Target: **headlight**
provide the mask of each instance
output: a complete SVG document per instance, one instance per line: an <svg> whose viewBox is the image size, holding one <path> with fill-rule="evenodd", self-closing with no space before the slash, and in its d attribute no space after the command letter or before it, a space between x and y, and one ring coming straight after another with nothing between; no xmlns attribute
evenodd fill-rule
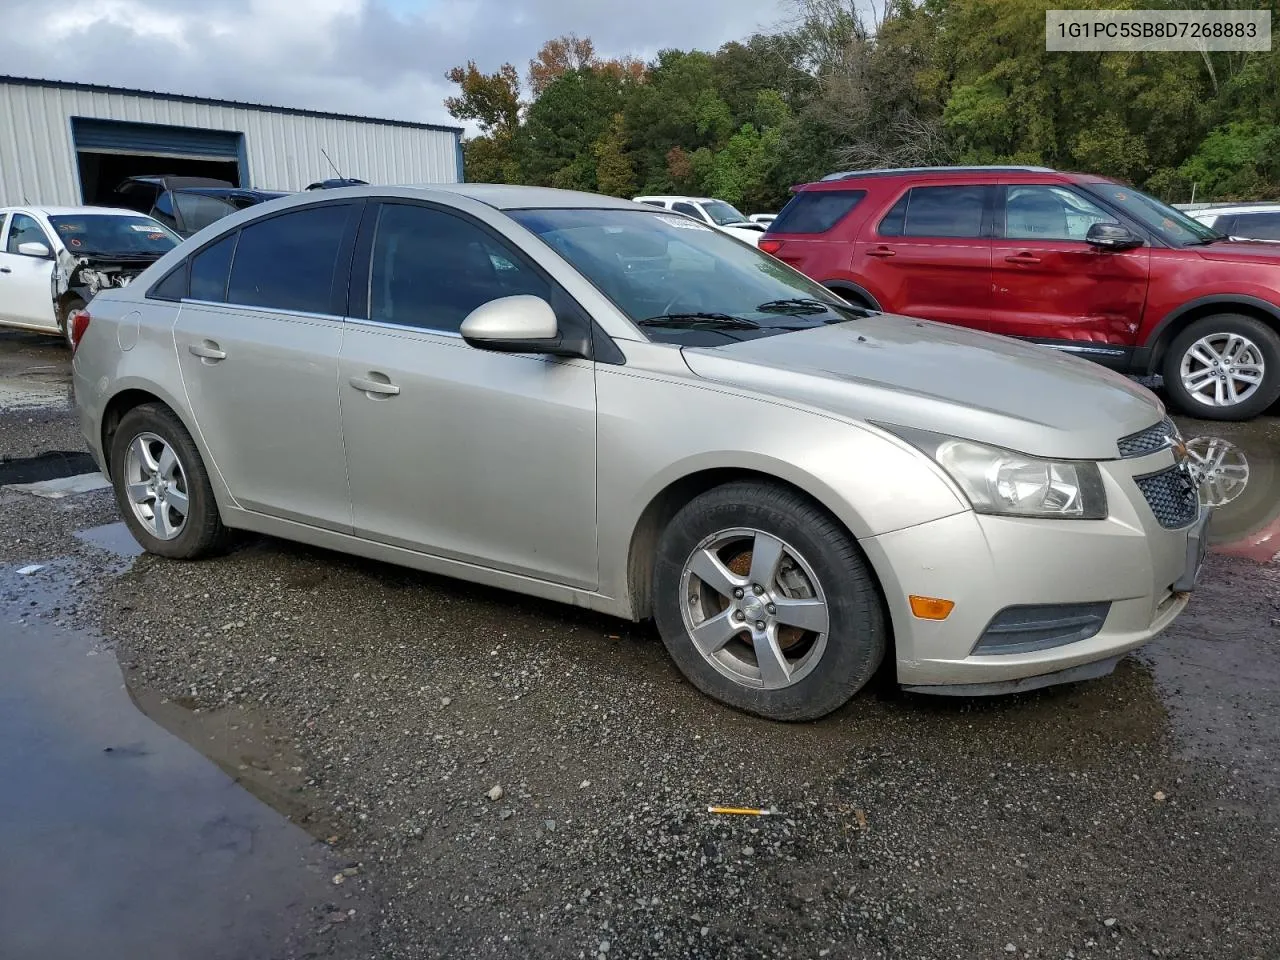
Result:
<svg viewBox="0 0 1280 960"><path fill-rule="evenodd" d="M1089 461L1056 461L1042 459L971 441L883 423L885 428L916 446L936 461L963 490L977 512L996 515L1069 519L1106 519L1107 502L1100 471L1096 463Z"/></svg>

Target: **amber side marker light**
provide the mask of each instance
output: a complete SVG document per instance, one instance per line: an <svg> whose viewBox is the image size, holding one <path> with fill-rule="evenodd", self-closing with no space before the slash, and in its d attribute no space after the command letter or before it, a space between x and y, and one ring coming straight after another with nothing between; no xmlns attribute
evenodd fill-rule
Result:
<svg viewBox="0 0 1280 960"><path fill-rule="evenodd" d="M920 619L939 621L946 619L955 607L954 601L944 599L910 595L909 599L912 612L914 616Z"/></svg>

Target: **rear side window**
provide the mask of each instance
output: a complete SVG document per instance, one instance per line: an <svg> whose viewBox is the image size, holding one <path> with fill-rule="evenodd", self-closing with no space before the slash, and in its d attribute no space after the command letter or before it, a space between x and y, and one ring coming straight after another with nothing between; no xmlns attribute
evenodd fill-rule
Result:
<svg viewBox="0 0 1280 960"><path fill-rule="evenodd" d="M1254 213L1237 215L1229 231L1225 231L1232 235L1246 238L1268 240L1280 240L1280 212L1275 213ZM1220 225L1216 229L1223 230Z"/></svg>
<svg viewBox="0 0 1280 960"><path fill-rule="evenodd" d="M233 233L202 250L192 258L190 274L190 298L200 300L215 302L225 302L226 298L228 281L237 235Z"/></svg>
<svg viewBox="0 0 1280 960"><path fill-rule="evenodd" d="M913 188L898 201L882 220L878 228L880 235L943 238L974 238L982 236L987 187L979 185L950 185Z"/></svg>
<svg viewBox="0 0 1280 960"><path fill-rule="evenodd" d="M807 234L819 234L827 232L856 207L866 194L865 190L813 190L799 192L784 208L770 226L770 233Z"/></svg>
<svg viewBox="0 0 1280 960"><path fill-rule="evenodd" d="M330 314L334 276L350 209L350 204L327 204L277 216L242 227L230 274L227 297L229 303L306 313Z"/></svg>
<svg viewBox="0 0 1280 960"><path fill-rule="evenodd" d="M700 210L692 204L683 202L673 203L672 210L695 218L702 221L706 221L702 215Z"/></svg>

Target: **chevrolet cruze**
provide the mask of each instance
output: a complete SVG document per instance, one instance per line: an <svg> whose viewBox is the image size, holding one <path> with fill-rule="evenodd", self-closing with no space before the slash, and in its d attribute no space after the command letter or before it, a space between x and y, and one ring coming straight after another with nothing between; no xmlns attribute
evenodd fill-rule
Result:
<svg viewBox="0 0 1280 960"><path fill-rule="evenodd" d="M947 694L1005 692L1100 675L1167 626L1185 606L1201 562L1206 520L1166 412L1149 391L1090 363L1001 337L856 308L777 260L690 218L608 197L524 187L461 185L425 188L356 187L276 200L218 221L161 259L127 288L105 290L71 320L75 391L82 431L139 543L163 557L196 558L217 550L232 529L256 531L656 623L672 659L695 686L730 705L774 719L816 719L845 703L889 657L906 689Z"/></svg>

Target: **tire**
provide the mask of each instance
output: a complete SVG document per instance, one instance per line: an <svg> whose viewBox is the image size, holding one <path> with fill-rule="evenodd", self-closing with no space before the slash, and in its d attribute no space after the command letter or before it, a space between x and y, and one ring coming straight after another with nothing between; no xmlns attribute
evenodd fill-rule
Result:
<svg viewBox="0 0 1280 960"><path fill-rule="evenodd" d="M833 517L796 492L764 482L746 481L727 484L696 497L677 513L659 539L654 574L655 619L668 652L681 672L702 692L735 708L774 720L799 721L817 719L841 707L872 678L884 657L887 629L880 595L868 564L853 539ZM766 679L753 637L761 638L764 650L773 650ZM781 562L774 566L765 562L771 548L782 547ZM765 592L757 597L749 573L764 581ZM787 621L809 621L811 627L827 626L825 631L789 625ZM739 632L717 649L716 644L736 627ZM814 602L825 598L825 620ZM709 654L699 648L695 633L702 637ZM780 671L777 653L781 652L786 671ZM713 554L721 566L707 565ZM739 599L732 594L738 586L744 595ZM751 569L758 557L762 566Z"/></svg>
<svg viewBox="0 0 1280 960"><path fill-rule="evenodd" d="M206 469L195 444L186 428L170 409L160 404L143 404L125 414L113 436L109 456L113 488L118 506L131 533L147 552L175 559L195 559L222 551L229 541L230 533L221 521ZM166 481L163 499L156 499L156 491L149 490L141 509L136 509L129 490L147 487L146 458L149 454ZM176 469L170 467L162 451L166 448L173 453ZM185 497L186 515L179 511L180 495ZM145 515L148 510L153 516L150 521Z"/></svg>
<svg viewBox="0 0 1280 960"><path fill-rule="evenodd" d="M1208 420L1234 421L1251 419L1263 412L1280 398L1280 335L1262 320L1240 314L1224 313L1204 317L1188 325L1170 344L1161 368L1165 389L1173 406L1187 416ZM1221 379L1211 376L1214 368L1199 357L1218 359L1228 371L1261 368L1261 381L1255 384L1236 379L1226 372ZM1231 402L1229 392L1232 385L1243 395L1239 401ZM1193 392L1197 376L1207 385L1201 391ZM1225 365L1233 358L1247 361L1239 367ZM1220 384L1225 403L1217 403L1216 394ZM1233 343L1237 344L1234 355L1226 353ZM1243 338L1248 346L1240 345L1234 338Z"/></svg>
<svg viewBox="0 0 1280 960"><path fill-rule="evenodd" d="M59 305L57 319L58 327L63 343L69 347L71 347L69 318L74 311L84 309L87 305L83 299L77 296L73 296L66 299Z"/></svg>

